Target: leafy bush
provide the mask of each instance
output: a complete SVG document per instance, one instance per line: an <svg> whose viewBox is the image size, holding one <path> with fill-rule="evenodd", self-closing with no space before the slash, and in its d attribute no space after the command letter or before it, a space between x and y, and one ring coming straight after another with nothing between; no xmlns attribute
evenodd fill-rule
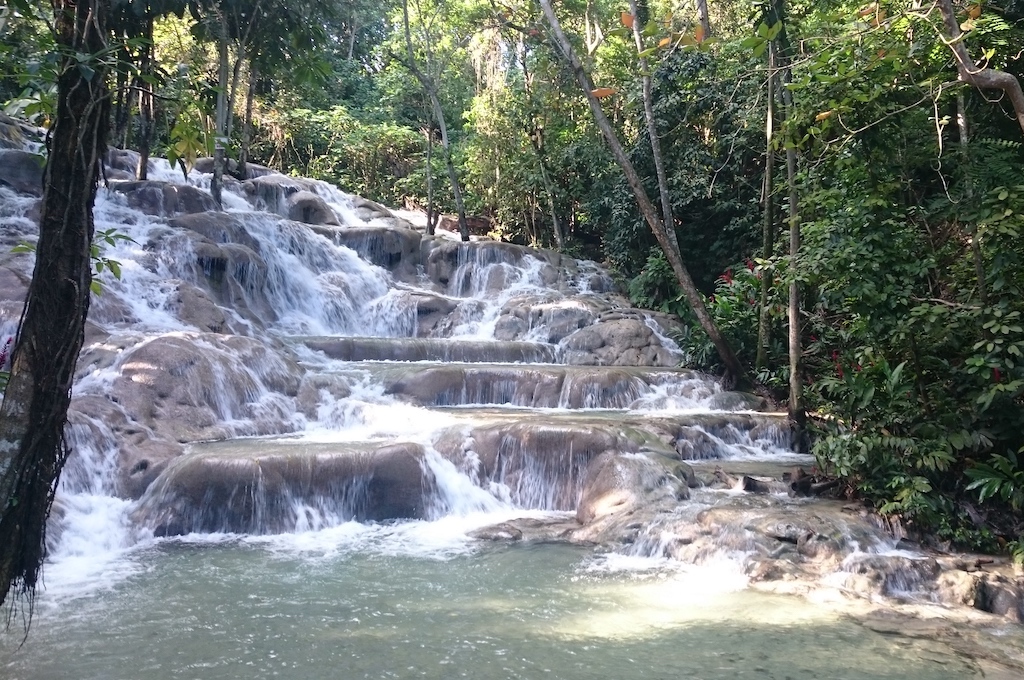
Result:
<svg viewBox="0 0 1024 680"><path fill-rule="evenodd" d="M423 162L425 140L416 130L392 123L361 121L341 106L336 106L328 110L316 111L297 109L268 116L261 121L260 139L273 141L272 145L266 142L254 148L254 157L263 163L290 169L301 174L335 183L347 191L394 205L400 205L406 196L414 196L423 191L418 184L408 181Z"/></svg>

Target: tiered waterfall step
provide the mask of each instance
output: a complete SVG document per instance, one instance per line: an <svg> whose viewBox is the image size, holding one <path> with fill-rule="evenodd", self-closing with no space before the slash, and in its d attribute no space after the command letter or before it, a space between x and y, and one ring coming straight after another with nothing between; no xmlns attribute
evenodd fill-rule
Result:
<svg viewBox="0 0 1024 680"><path fill-rule="evenodd" d="M519 508L571 511L594 489L607 482L609 465L649 479L658 488L668 484L681 493L694 478L680 460L765 456L784 452L788 444L788 427L778 416L743 413L691 413L672 416L618 411L573 412L492 407L483 409L437 409L437 428L417 438L380 434L380 439L323 443L294 438L236 440L193 445L188 453L171 461L141 499L132 519L159 535L204 532L272 533L332 525L348 520L430 519L449 513L439 479L462 475L473 485L480 510L504 502Z"/></svg>
<svg viewBox="0 0 1024 680"><path fill-rule="evenodd" d="M342 361L453 362L553 363L559 362L557 348L552 344L521 341L498 342L483 340L400 337L293 337L291 342L322 352L329 358Z"/></svg>
<svg viewBox="0 0 1024 680"><path fill-rule="evenodd" d="M705 376L692 370L649 367L611 367L529 364L447 362L427 361L413 363L371 362L347 362L330 367L330 372L317 372L321 383L376 384L384 394L392 395L405 402L425 406L502 405L535 408L729 411L762 411L766 405L763 399L747 393L723 391Z"/></svg>

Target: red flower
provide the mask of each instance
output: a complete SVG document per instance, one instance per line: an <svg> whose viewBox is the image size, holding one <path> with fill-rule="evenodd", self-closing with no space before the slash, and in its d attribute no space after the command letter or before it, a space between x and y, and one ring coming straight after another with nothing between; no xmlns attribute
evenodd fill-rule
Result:
<svg viewBox="0 0 1024 680"><path fill-rule="evenodd" d="M721 277L722 281L723 279L726 284L731 284L733 281L733 276L731 268L725 271Z"/></svg>
<svg viewBox="0 0 1024 680"><path fill-rule="evenodd" d="M753 272L755 268L754 262L749 258L748 257L745 261L746 266L749 271Z"/></svg>
<svg viewBox="0 0 1024 680"><path fill-rule="evenodd" d="M995 367L992 371L992 378L993 382L997 382L997 383L1001 381L1001 372L999 368Z"/></svg>

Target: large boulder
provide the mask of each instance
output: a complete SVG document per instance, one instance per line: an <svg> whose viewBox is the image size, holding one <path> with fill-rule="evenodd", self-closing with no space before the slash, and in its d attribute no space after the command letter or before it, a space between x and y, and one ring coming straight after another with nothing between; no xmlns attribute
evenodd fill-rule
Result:
<svg viewBox="0 0 1024 680"><path fill-rule="evenodd" d="M525 342L495 343L490 341L458 340L435 338L332 337L302 339L303 344L313 350L322 352L330 358L343 361L428 361L477 363L492 362L552 363L555 357L553 349L550 345Z"/></svg>
<svg viewBox="0 0 1024 680"><path fill-rule="evenodd" d="M551 343L558 343L570 334L595 322L606 306L591 297L574 296L567 298L553 291L547 294L537 294L514 297L505 303L495 326L495 338L499 340L515 340L527 337Z"/></svg>
<svg viewBox="0 0 1024 680"><path fill-rule="evenodd" d="M564 378L560 371L542 368L520 367L507 367L484 364L479 366L471 365L452 365L412 367L395 380L386 384L385 391L421 405L508 404L530 407L558 407Z"/></svg>
<svg viewBox="0 0 1024 680"><path fill-rule="evenodd" d="M41 155L18 149L0 149L0 186L7 186L19 193L37 197L41 197L43 192L43 173L45 165L45 158Z"/></svg>
<svg viewBox="0 0 1024 680"><path fill-rule="evenodd" d="M280 174L274 169L254 163L247 163L245 169L246 170L244 179L252 179L271 174ZM214 157L201 157L196 160L193 167L196 172L206 174L212 174L214 171ZM238 162L233 159L227 159L225 166L225 174L233 176L238 176Z"/></svg>
<svg viewBox="0 0 1024 680"><path fill-rule="evenodd" d="M583 490L576 513L577 520L585 526L600 520L608 520L613 516L628 516L639 510L666 501L671 504L690 497L686 480L672 474L661 460L641 454L624 454L613 452L606 452L590 463L583 485Z"/></svg>
<svg viewBox="0 0 1024 680"><path fill-rule="evenodd" d="M375 445L361 450L342 447L302 447L295 444L283 444L276 450L247 454L226 444L227 450L214 449L189 453L173 461L147 491L133 515L134 521L161 536L196 532L280 533L348 519L367 521L426 517L433 484L423 460L425 450L418 444Z"/></svg>
<svg viewBox="0 0 1024 680"><path fill-rule="evenodd" d="M388 221L395 218L392 212L384 206L378 203L360 196L352 196L352 201L353 209L357 217L365 222Z"/></svg>
<svg viewBox="0 0 1024 680"><path fill-rule="evenodd" d="M390 271L398 278L412 280L416 277L419 261L421 235L412 229L371 226L347 226L342 229L317 230L335 243L352 249L364 259Z"/></svg>
<svg viewBox="0 0 1024 680"><path fill-rule="evenodd" d="M218 212L185 215L168 220L168 225L176 229L184 229L198 233L210 241L217 244L232 243L242 245L255 252L259 252L259 246L257 242L247 231L242 217L228 213Z"/></svg>
<svg viewBox="0 0 1024 680"><path fill-rule="evenodd" d="M488 217L476 215L467 215L465 218L469 234L477 236L486 236L493 230L494 226L492 220ZM457 215L442 215L438 227L447 231L458 233L460 232L460 223Z"/></svg>
<svg viewBox="0 0 1024 680"><path fill-rule="evenodd" d="M565 337L561 344L566 351L566 358L569 363L608 366L674 366L677 362L677 357L664 347L654 332L643 320L636 318L613 318L587 326Z"/></svg>
<svg viewBox="0 0 1024 680"><path fill-rule="evenodd" d="M250 334L245 324L236 321L238 316L260 328L278 317L264 294L269 266L260 254L260 245L246 230L242 218L228 213L212 212L180 216L168 220L168 228L154 230L146 247L155 252L170 250L191 252L195 258L194 267L202 289L185 282L171 282L175 289L167 298L167 308L185 323L205 331ZM227 309L233 310L237 315L229 313Z"/></svg>
<svg viewBox="0 0 1024 680"><path fill-rule="evenodd" d="M138 152L132 150L109 147L104 158L105 173L108 179L114 176L120 176L128 178L134 178L137 172L141 156Z"/></svg>
<svg viewBox="0 0 1024 680"><path fill-rule="evenodd" d="M468 432L462 427L443 431L435 440L434 447L443 455L481 480L502 485L507 488L510 499L519 506L552 510L576 510L582 493L588 466L593 459L607 451L638 451L640 444L618 428L589 424L567 424L538 421L506 423L477 427Z"/></svg>
<svg viewBox="0 0 1024 680"><path fill-rule="evenodd" d="M559 280L558 256L544 251L538 251L521 246L494 241L461 242L435 237L422 239L421 257L427 277L453 295L463 296L481 292L498 293L507 286L508 268L500 265L519 267L529 260L540 260L536 276L540 284L552 285Z"/></svg>
<svg viewBox="0 0 1024 680"><path fill-rule="evenodd" d="M420 292L410 293L416 304L416 336L423 338L430 337L435 331L456 309L459 303L448 297Z"/></svg>
<svg viewBox="0 0 1024 680"><path fill-rule="evenodd" d="M161 336L138 345L126 337L126 349L118 354L113 367L118 374L110 389L111 396L132 421L171 441L184 442L222 439L232 436L282 433L294 430L291 408L276 401L264 403L262 397L275 393L291 397L297 394L303 370L280 348L245 337L198 333ZM83 355L83 366L102 365L103 357L95 359L88 349ZM116 344L116 338L106 346Z"/></svg>
<svg viewBox="0 0 1024 680"><path fill-rule="evenodd" d="M117 181L109 183L109 189L126 197L129 206L146 214L160 216L172 216L182 214L200 213L217 210L216 203L209 193L193 186L160 181L146 180L148 181Z"/></svg>
<svg viewBox="0 0 1024 680"><path fill-rule="evenodd" d="M291 219L292 208L291 197L297 194L305 195L316 194L316 181L308 179L292 177L275 173L258 176L242 182L241 188L249 201L258 210L264 210ZM330 210L324 203L323 208ZM301 207L296 209L301 213Z"/></svg>
<svg viewBox="0 0 1024 680"><path fill-rule="evenodd" d="M284 216L291 220L314 225L339 225L340 223L335 213L323 198L310 191L302 190L288 195L286 199L287 212Z"/></svg>
<svg viewBox="0 0 1024 680"><path fill-rule="evenodd" d="M40 145L44 142L45 129L31 126L22 121L0 113L0 149L7 149L22 150L31 145Z"/></svg>
<svg viewBox="0 0 1024 680"><path fill-rule="evenodd" d="M216 303L205 290L186 282L175 282L173 290L167 298L168 310L173 312L178 319L202 332L217 333L232 333L238 335L246 335L248 330L243 324L239 324Z"/></svg>

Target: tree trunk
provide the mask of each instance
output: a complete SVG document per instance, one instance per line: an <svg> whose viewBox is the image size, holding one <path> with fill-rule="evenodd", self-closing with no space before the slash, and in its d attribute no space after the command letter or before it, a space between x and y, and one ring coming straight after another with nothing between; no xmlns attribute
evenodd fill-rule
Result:
<svg viewBox="0 0 1024 680"><path fill-rule="evenodd" d="M711 31L710 20L708 10L708 4L707 0L696 0L700 24L703 31L703 38L706 39L711 36Z"/></svg>
<svg viewBox="0 0 1024 680"><path fill-rule="evenodd" d="M148 166L155 126L155 106L154 85L146 79L138 78L140 119L139 151L140 155L136 170L136 177L140 180L146 180L148 176ZM153 41L154 19L151 11L147 17L145 41L143 50L141 70L143 76L153 76Z"/></svg>
<svg viewBox="0 0 1024 680"><path fill-rule="evenodd" d="M551 0L540 0L541 7L552 31L556 44L580 85L587 100L594 119L633 193L642 214L671 265L686 299L702 327L715 347L726 369L725 383L732 384L745 378L743 368L731 347L708 313L702 297L682 260L674 232L666 228L649 198L635 169L624 150L597 98L592 92L593 86L580 61L563 31L551 5Z"/></svg>
<svg viewBox="0 0 1024 680"><path fill-rule="evenodd" d="M978 226L976 223L967 235L970 241L978 289L979 299L983 307L988 307L988 298L983 256ZM969 166L969 131L966 110L966 103L964 94L962 90L957 93L957 125L958 129L961 160L965 168ZM969 175L964 177L966 185L965 195L968 205L973 205L974 194L973 189L973 183Z"/></svg>
<svg viewBox="0 0 1024 680"><path fill-rule="evenodd" d="M660 143L660 138L657 128L653 108L653 98L649 64L645 57L639 57L639 64L642 75L642 95L647 129L655 167L662 210L662 220L666 230L678 249L672 206ZM630 0L630 6L632 14L635 19L632 27L635 45L639 55L644 49L638 10L637 0Z"/></svg>
<svg viewBox="0 0 1024 680"><path fill-rule="evenodd" d="M462 242L467 242L470 240L469 235L468 223L466 217L464 201L459 180L457 174L453 161L445 127L443 121L440 121L442 136L442 146L448 175L456 205L460 234Z"/></svg>
<svg viewBox="0 0 1024 680"><path fill-rule="evenodd" d="M980 89L999 89L1005 93L1013 108L1017 122L1024 133L1024 92L1018 79L1009 73L989 68L979 68L970 56L964 43L964 35L961 30L952 5L952 0L938 0L937 5L942 16L946 34L942 39L953 52L960 80Z"/></svg>
<svg viewBox="0 0 1024 680"><path fill-rule="evenodd" d="M242 139L237 168L237 179L244 181L247 177L247 166L252 139L252 125L254 102L258 77L258 68L250 57L249 64L249 79L247 93L245 114L243 124Z"/></svg>
<svg viewBox="0 0 1024 680"><path fill-rule="evenodd" d="M566 234L558 217L555 198L556 194L554 184L547 166L545 150L544 130L534 98L533 83L534 79L529 70L529 66L523 46L523 41L520 39L517 57L523 74L523 86L530 105L530 117L532 129L528 134L529 140L537 158L542 180L547 197L554 235L558 252L562 252L565 246Z"/></svg>
<svg viewBox="0 0 1024 680"><path fill-rule="evenodd" d="M763 212L762 257L765 261L772 256L774 249L775 223L774 174L775 161L774 136L776 64L775 56L776 48L773 43L768 46L768 56L769 64L767 86L766 145L763 190ZM771 332L769 316L769 293L772 277L762 271L761 277L759 310L758 343L755 365L758 370L767 364L767 354L770 342Z"/></svg>
<svg viewBox="0 0 1024 680"><path fill-rule="evenodd" d="M555 193L554 186L542 155L541 150L537 149L538 159L542 180L545 187L545 191L555 239L557 251L561 253L565 247L565 237L563 229L556 210Z"/></svg>
<svg viewBox="0 0 1024 680"><path fill-rule="evenodd" d="M111 136L112 143L123 149L127 144L127 133L131 107L128 75L126 69L118 69L116 80L116 103L114 107L113 122L113 130ZM121 56L125 61L129 58L126 50L120 50Z"/></svg>
<svg viewBox="0 0 1024 680"><path fill-rule="evenodd" d="M243 51L239 47L237 57L232 67L231 84L228 92L227 107L226 132L225 136L230 138L234 130L233 126L234 120L231 114L234 110L238 90L241 77L241 70L243 62Z"/></svg>
<svg viewBox="0 0 1024 680"><path fill-rule="evenodd" d="M797 163L795 144L789 144L787 150L787 180L789 191L790 267L789 303L788 308L790 374L789 383L789 397L788 414L794 430L794 450L803 451L806 447L804 443L806 422L806 414L803 402L801 329L800 312L800 293L796 273L799 265L798 260L800 245L800 219L796 181Z"/></svg>
<svg viewBox="0 0 1024 680"><path fill-rule="evenodd" d="M220 32L218 38L219 69L218 76L218 87L216 109L216 124L214 158L214 170L211 185L211 194L219 209L223 209L222 192L226 155L228 110L227 105L227 91L229 74L228 29L224 12L218 9L218 17Z"/></svg>
<svg viewBox="0 0 1024 680"><path fill-rule="evenodd" d="M64 432L75 366L82 345L91 285L90 251L93 232L93 210L100 158L105 151L109 119L109 100L106 88L106 68L101 60L92 61L93 74L87 79L76 60L64 57L59 68L57 109L50 137L34 272L13 351L10 379L0 411L0 604L12 591L29 599L29 613L45 550L45 526L57 481L68 452ZM64 54L96 55L107 48L105 0L53 0L55 40Z"/></svg>
<svg viewBox="0 0 1024 680"><path fill-rule="evenodd" d="M348 44L346 59L346 61L353 61L354 51L354 47L356 43L357 29L357 22L353 16L349 29Z"/></svg>
<svg viewBox="0 0 1024 680"><path fill-rule="evenodd" d="M793 431L794 450L806 451L806 413L803 401L801 328L800 313L801 309L799 285L796 277L799 265L800 231L799 199L796 181L797 169L796 141L793 132L788 130L786 149L787 183L789 192L790 272L788 315L788 339L790 372L788 414ZM790 48L785 30L786 12L784 0L776 0L772 10L777 21L782 22L783 27L776 38L778 51L776 56L784 78L784 86L780 88L783 105L783 125L791 117L794 106L792 93L787 86L791 81L790 60Z"/></svg>
<svg viewBox="0 0 1024 680"><path fill-rule="evenodd" d="M427 192L427 208L426 213L427 223L426 225L427 235L432 236L435 234L438 216L434 203L434 194L432 164L433 146L433 133L431 127L428 125L425 131L427 144L426 151L426 170Z"/></svg>
<svg viewBox="0 0 1024 680"><path fill-rule="evenodd" d="M555 189L548 170L544 152L543 131L534 119L534 128L530 137L531 145L536 155L547 200L557 251L562 252L565 246L565 239L563 230L557 214L555 198Z"/></svg>

